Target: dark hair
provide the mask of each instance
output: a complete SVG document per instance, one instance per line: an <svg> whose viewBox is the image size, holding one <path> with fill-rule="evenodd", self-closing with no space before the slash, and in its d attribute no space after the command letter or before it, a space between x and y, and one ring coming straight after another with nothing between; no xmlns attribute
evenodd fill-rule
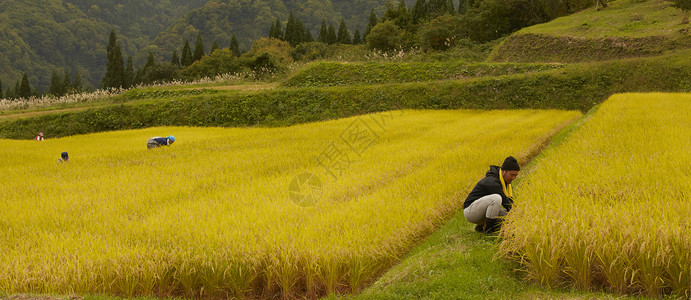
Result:
<svg viewBox="0 0 691 300"><path fill-rule="evenodd" d="M513 156L508 156L504 161L501 167L501 169L507 171L511 170L520 171L520 167L517 161Z"/></svg>

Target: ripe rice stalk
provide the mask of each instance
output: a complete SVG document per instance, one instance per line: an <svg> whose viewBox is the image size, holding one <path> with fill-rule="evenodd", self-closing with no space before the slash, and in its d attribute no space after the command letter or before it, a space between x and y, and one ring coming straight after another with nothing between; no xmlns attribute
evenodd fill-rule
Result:
<svg viewBox="0 0 691 300"><path fill-rule="evenodd" d="M504 111L459 111L406 111L393 117L387 113L281 128L200 128L172 127L132 130L50 139L41 142L0 140L0 171L8 178L0 187L0 265L0 287L11 293L38 292L175 297L313 297L359 289L382 273L461 206L459 198L466 194L489 165L500 163L503 158L541 142L548 133L581 115L577 112L524 110ZM314 159L347 137L349 125L384 119L387 123L369 123L377 138L362 151L348 153L348 164L337 170L335 179ZM300 207L289 198L290 181L299 173L317 174L322 184L320 199L311 207ZM170 146L147 151L144 145L149 137L173 132L179 140ZM70 163L56 163L57 155L66 149L70 154ZM503 148L494 147L496 140L503 140ZM26 183L46 183L39 189Z"/></svg>
<svg viewBox="0 0 691 300"><path fill-rule="evenodd" d="M691 139L691 120L687 117L691 111L691 94L624 94L613 96L601 106L595 114L559 146L544 152L544 157L522 180L516 190L516 203L505 224L499 253L518 261L526 267L531 277L545 284L553 285L554 269L564 269L566 276L557 277L560 282L586 289L600 287L621 293L637 294L642 293L655 297L670 293L684 297L689 291L689 239L680 233L689 231L691 208L688 199L691 189L687 183L691 173L691 157L687 154ZM551 258L552 252L562 257Z"/></svg>

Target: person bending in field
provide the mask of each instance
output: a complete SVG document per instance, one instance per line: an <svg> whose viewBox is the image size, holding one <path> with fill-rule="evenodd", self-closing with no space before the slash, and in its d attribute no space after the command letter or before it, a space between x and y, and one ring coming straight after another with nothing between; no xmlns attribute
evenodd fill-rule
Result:
<svg viewBox="0 0 691 300"><path fill-rule="evenodd" d="M40 132L34 139L34 140L39 141L44 141L44 137L42 132Z"/></svg>
<svg viewBox="0 0 691 300"><path fill-rule="evenodd" d="M171 135L168 135L170 136L164 138L162 137L154 137L150 138L147 142L147 149L157 148L161 146L167 146L173 144L175 141L175 137Z"/></svg>
<svg viewBox="0 0 691 300"><path fill-rule="evenodd" d="M476 224L475 230L479 232L490 233L494 233L500 230L502 219L511 209L513 202L513 195L511 183L517 176L520 170L520 166L514 157L510 156L503 161L502 167L491 165L484 178L480 180L469 194L464 203L464 216L470 222Z"/></svg>
<svg viewBox="0 0 691 300"><path fill-rule="evenodd" d="M63 152L62 151L60 159L59 157L58 159L58 163L69 162L69 156L67 152Z"/></svg>

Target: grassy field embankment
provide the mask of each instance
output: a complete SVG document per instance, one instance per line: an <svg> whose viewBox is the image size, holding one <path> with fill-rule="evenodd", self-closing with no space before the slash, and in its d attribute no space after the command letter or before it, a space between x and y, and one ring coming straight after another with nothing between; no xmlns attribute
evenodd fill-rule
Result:
<svg viewBox="0 0 691 300"><path fill-rule="evenodd" d="M464 80L454 80L331 87L287 88L253 91L227 91L210 89L194 90L137 89L129 91L116 100L119 104L73 112L40 115L21 119L7 120L0 123L0 138L30 139L39 131L55 137L104 131L164 126L281 126L340 118L395 109L519 109L524 108L580 110L584 112L615 93L660 91L665 92L691 92L691 52L686 50L671 55L649 58L630 59L597 63L570 65L559 69L539 72Z"/></svg>
<svg viewBox="0 0 691 300"><path fill-rule="evenodd" d="M557 62L566 63L599 61L632 57L640 57L660 55L670 50L691 48L691 24L681 22L688 14L677 8L672 7L672 1L649 0L645 1L625 0L611 2L608 7L597 11L593 8L571 15L559 18L550 22L525 28L513 34L494 49L488 60L495 62Z"/></svg>

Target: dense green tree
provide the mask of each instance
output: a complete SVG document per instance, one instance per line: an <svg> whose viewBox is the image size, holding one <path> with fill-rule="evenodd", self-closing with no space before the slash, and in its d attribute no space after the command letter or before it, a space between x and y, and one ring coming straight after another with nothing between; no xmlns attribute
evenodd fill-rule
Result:
<svg viewBox="0 0 691 300"><path fill-rule="evenodd" d="M18 79L15 81L15 85L13 91L13 98L17 98L21 97L20 95L20 91L21 81L22 80Z"/></svg>
<svg viewBox="0 0 691 300"><path fill-rule="evenodd" d="M180 58L179 58L177 50L174 50L171 56L171 64L178 67L179 68L181 67L180 62Z"/></svg>
<svg viewBox="0 0 691 300"><path fill-rule="evenodd" d="M55 68L53 70L49 87L49 94L58 97L64 95L64 91L62 89L62 83L63 81L58 72Z"/></svg>
<svg viewBox="0 0 691 300"><path fill-rule="evenodd" d="M70 79L69 69L65 69L63 85L62 91L63 89L64 94L68 94L73 93L71 80Z"/></svg>
<svg viewBox="0 0 691 300"><path fill-rule="evenodd" d="M341 19L341 20L338 31L337 38L337 42L341 44L351 44L352 42L351 38L349 33L344 19Z"/></svg>
<svg viewBox="0 0 691 300"><path fill-rule="evenodd" d="M188 39L185 39L184 45L183 47L181 59L181 63L182 67L190 66L193 62L193 60Z"/></svg>
<svg viewBox="0 0 691 300"><path fill-rule="evenodd" d="M0 99L4 99L3 91L2 82L0 79Z"/></svg>
<svg viewBox="0 0 691 300"><path fill-rule="evenodd" d="M420 23L429 16L429 7L428 0L416 0L415 4L413 8L412 16L414 25L415 24L419 24Z"/></svg>
<svg viewBox="0 0 691 300"><path fill-rule="evenodd" d="M384 51L390 51L400 49L403 44L403 31L393 22L387 19L387 21L377 24L366 38L368 46L373 49Z"/></svg>
<svg viewBox="0 0 691 300"><path fill-rule="evenodd" d="M214 39L212 46L210 50L210 53L214 53L213 52L220 49L218 43L216 39Z"/></svg>
<svg viewBox="0 0 691 300"><path fill-rule="evenodd" d="M314 42L314 39L311 32L307 26L306 25L304 29L304 33L303 38L304 36L303 42L308 43Z"/></svg>
<svg viewBox="0 0 691 300"><path fill-rule="evenodd" d="M321 27L320 28L319 35L317 41L320 42L327 44L328 44L329 39L328 38L328 28L325 19L322 19Z"/></svg>
<svg viewBox="0 0 691 300"><path fill-rule="evenodd" d="M269 37L272 38L279 39L283 39L283 35L284 35L282 27L282 25L279 18L277 18L275 23L272 23L271 28L269 33Z"/></svg>
<svg viewBox="0 0 691 300"><path fill-rule="evenodd" d="M353 35L353 44L357 45L362 43L362 40L359 29L357 26L356 28Z"/></svg>
<svg viewBox="0 0 691 300"><path fill-rule="evenodd" d="M335 28L332 23L329 23L327 34L328 44L333 44L337 43L338 39Z"/></svg>
<svg viewBox="0 0 691 300"><path fill-rule="evenodd" d="M154 66L157 64L154 56L153 52L149 51L147 56L147 60L144 67L145 70L150 67Z"/></svg>
<svg viewBox="0 0 691 300"><path fill-rule="evenodd" d="M455 45L456 37L460 35L459 30L462 26L461 19L450 14L446 14L422 24L417 33L418 41L420 48L425 51L432 50L443 51Z"/></svg>
<svg viewBox="0 0 691 300"><path fill-rule="evenodd" d="M241 53L240 50L238 41L235 35L236 34L233 34L231 40L229 47L234 56L239 57Z"/></svg>
<svg viewBox="0 0 691 300"><path fill-rule="evenodd" d="M294 18L292 10L291 10L287 21L284 34L281 39L281 40L286 41L292 44L291 41L294 41L296 37L294 36L295 18Z"/></svg>
<svg viewBox="0 0 691 300"><path fill-rule="evenodd" d="M457 7L457 12L460 14L464 14L466 13L468 9L467 4L468 6L468 1L466 0L459 0L458 9Z"/></svg>
<svg viewBox="0 0 691 300"><path fill-rule="evenodd" d="M128 56L127 62L125 70L124 79L123 84L124 82L124 88L128 88L132 87L136 85L135 78L135 71L132 57Z"/></svg>
<svg viewBox="0 0 691 300"><path fill-rule="evenodd" d="M452 0L447 0L446 8L448 13L452 15L456 13L456 11Z"/></svg>
<svg viewBox="0 0 691 300"><path fill-rule="evenodd" d="M364 36L366 38L369 33L371 32L372 28L377 25L377 17L374 11L374 9L372 9L370 13L369 20L369 22L366 28Z"/></svg>
<svg viewBox="0 0 691 300"><path fill-rule="evenodd" d="M28 78L27 73L24 73L19 87L18 93L18 97L23 98L28 98L32 96L32 92L30 84Z"/></svg>
<svg viewBox="0 0 691 300"><path fill-rule="evenodd" d="M199 32L197 36L197 39L192 59L193 59L193 63L201 59L205 54L205 50L201 34L201 32Z"/></svg>
<svg viewBox="0 0 691 300"><path fill-rule="evenodd" d="M141 82L145 84L149 84L167 82L174 80L177 75L178 69L171 64L161 64L154 62L154 63L144 68L141 77Z"/></svg>
<svg viewBox="0 0 691 300"><path fill-rule="evenodd" d="M84 89L83 86L82 79L78 67L75 71L74 79L73 84L73 89L75 93L82 93Z"/></svg>
<svg viewBox="0 0 691 300"><path fill-rule="evenodd" d="M444 14L448 12L447 5L447 0L429 0L429 11L428 15L433 18L437 17Z"/></svg>
<svg viewBox="0 0 691 300"><path fill-rule="evenodd" d="M107 48L107 59L106 72L101 85L104 88L118 88L123 86L124 72L124 66L122 54L120 45L118 41L114 30L111 30L108 47Z"/></svg>
<svg viewBox="0 0 691 300"><path fill-rule="evenodd" d="M184 68L179 71L179 75L183 78L188 80L192 80L204 77L212 78L221 74L242 72L245 68L236 54L230 49L223 48L203 58L203 59L191 66Z"/></svg>
<svg viewBox="0 0 691 300"><path fill-rule="evenodd" d="M296 34L294 34L297 38L296 46L306 41L305 31L305 27L302 22L301 18L296 18L296 25L294 30Z"/></svg>
<svg viewBox="0 0 691 300"><path fill-rule="evenodd" d="M400 28L411 32L415 31L412 16L409 12L407 8L406 4L404 0L400 0L397 7L394 7L394 3L390 1L387 4L387 9L385 13L382 17L382 21L390 20L394 22Z"/></svg>
<svg viewBox="0 0 691 300"><path fill-rule="evenodd" d="M304 36L304 27L301 20L299 18L295 18L293 14L292 9L291 11L286 26L283 40L288 42L292 46L294 47L301 43L304 39L303 34Z"/></svg>

